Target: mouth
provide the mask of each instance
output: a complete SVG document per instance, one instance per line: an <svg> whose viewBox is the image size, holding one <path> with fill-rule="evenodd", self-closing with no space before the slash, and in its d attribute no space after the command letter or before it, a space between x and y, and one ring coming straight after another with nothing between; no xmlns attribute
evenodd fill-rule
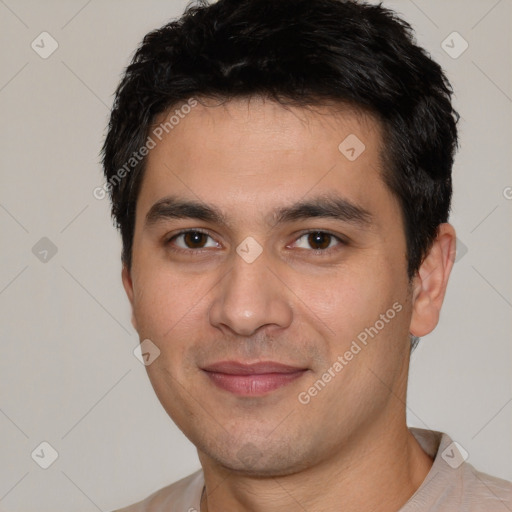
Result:
<svg viewBox="0 0 512 512"><path fill-rule="evenodd" d="M307 372L307 368L295 367L272 361L266 361L249 364L232 361L223 361L208 366L202 369L214 384L218 387L224 390L240 396L261 396L278 389L294 381L302 376Z"/></svg>

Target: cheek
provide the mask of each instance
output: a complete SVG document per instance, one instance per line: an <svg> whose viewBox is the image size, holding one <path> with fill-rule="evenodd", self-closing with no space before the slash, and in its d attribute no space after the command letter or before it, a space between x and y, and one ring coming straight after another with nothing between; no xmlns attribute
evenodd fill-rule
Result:
<svg viewBox="0 0 512 512"><path fill-rule="evenodd" d="M208 320L208 307L211 300L211 293L217 281L213 276L199 275L191 276L154 265L146 265L137 276L134 286L135 293L134 310L140 339L150 339L160 350L160 356L150 365L146 369L157 394L165 394L168 387L175 388L177 382L188 378L190 372L196 372L196 357L205 344L205 340L210 334ZM137 282L142 284L137 286Z"/></svg>
<svg viewBox="0 0 512 512"><path fill-rule="evenodd" d="M403 294L393 278L389 268L376 261L369 261L357 268L339 268L320 278L316 275L315 279L298 277L293 287L297 290L301 290L297 294L304 302L304 315L318 317L330 331L330 336L342 340L346 340L355 336L366 327L373 325L380 315L385 313Z"/></svg>
<svg viewBox="0 0 512 512"><path fill-rule="evenodd" d="M161 339L171 327L178 313L175 306L176 298L170 291L172 282L154 273L149 272L145 268L137 277L134 281L134 313L136 317L140 336L152 339Z"/></svg>
<svg viewBox="0 0 512 512"><path fill-rule="evenodd" d="M203 316L208 291L212 286L212 280L205 276L189 276L179 272L170 270L169 266L155 264L146 264L135 272L134 281L134 311L139 328L139 335L164 340L173 336L176 329L187 325L202 312Z"/></svg>

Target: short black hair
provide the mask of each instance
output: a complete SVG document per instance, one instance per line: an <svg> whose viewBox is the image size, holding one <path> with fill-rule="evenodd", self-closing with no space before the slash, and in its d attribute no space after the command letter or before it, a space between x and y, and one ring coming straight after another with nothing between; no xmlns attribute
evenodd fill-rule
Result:
<svg viewBox="0 0 512 512"><path fill-rule="evenodd" d="M452 88L443 71L415 41L412 28L391 10L362 2L337 0L219 0L213 4L201 0L189 5L181 18L147 34L137 50L118 87L102 152L106 186L112 200L112 216L121 232L123 245L122 260L130 269L135 221L135 210L146 158L140 157L139 149L145 145L151 125L157 116L193 98L214 98L224 101L258 95L285 104L306 107L335 102L352 105L370 113L381 123L383 138L382 158L384 166L383 179L398 200L402 211L407 246L408 276L414 276L437 234L438 225L448 220L452 191L451 173L457 142L457 122L459 117L451 102Z"/></svg>

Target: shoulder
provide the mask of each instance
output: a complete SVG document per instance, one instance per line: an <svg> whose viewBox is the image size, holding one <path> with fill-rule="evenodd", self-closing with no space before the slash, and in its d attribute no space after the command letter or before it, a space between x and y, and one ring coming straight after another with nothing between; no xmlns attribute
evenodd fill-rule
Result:
<svg viewBox="0 0 512 512"><path fill-rule="evenodd" d="M196 512L199 508L200 495L204 484L204 479L202 469L178 481L158 490L143 500L127 507L113 511L116 512L172 512L176 511L183 512Z"/></svg>
<svg viewBox="0 0 512 512"><path fill-rule="evenodd" d="M477 471L471 464L465 463L461 466L458 481L460 488L463 504L463 510L474 511L484 510L487 512L505 512L512 509L512 483L502 479Z"/></svg>
<svg viewBox="0 0 512 512"><path fill-rule="evenodd" d="M512 511L512 483L476 470L471 464L466 461L468 455L461 445L451 439L447 434L419 429L410 430L425 452L433 458L433 464L429 473L417 491L399 512L409 512L432 511L439 512L503 512Z"/></svg>

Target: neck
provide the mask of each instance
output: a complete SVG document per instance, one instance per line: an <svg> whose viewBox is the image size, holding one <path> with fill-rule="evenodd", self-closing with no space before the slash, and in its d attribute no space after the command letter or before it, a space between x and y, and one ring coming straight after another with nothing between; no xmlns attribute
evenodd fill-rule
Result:
<svg viewBox="0 0 512 512"><path fill-rule="evenodd" d="M414 494L425 478L432 465L432 460L421 448L403 421L402 428L392 428L369 427L365 433L360 432L343 447L329 458L314 466L302 471L284 476L256 477L232 471L218 464L203 453L199 454L204 471L206 488L200 512L219 512L227 510L236 510L242 512L280 512L284 510L311 510L340 511L340 503L344 512L355 512L364 509L376 512L392 512L398 510Z"/></svg>

